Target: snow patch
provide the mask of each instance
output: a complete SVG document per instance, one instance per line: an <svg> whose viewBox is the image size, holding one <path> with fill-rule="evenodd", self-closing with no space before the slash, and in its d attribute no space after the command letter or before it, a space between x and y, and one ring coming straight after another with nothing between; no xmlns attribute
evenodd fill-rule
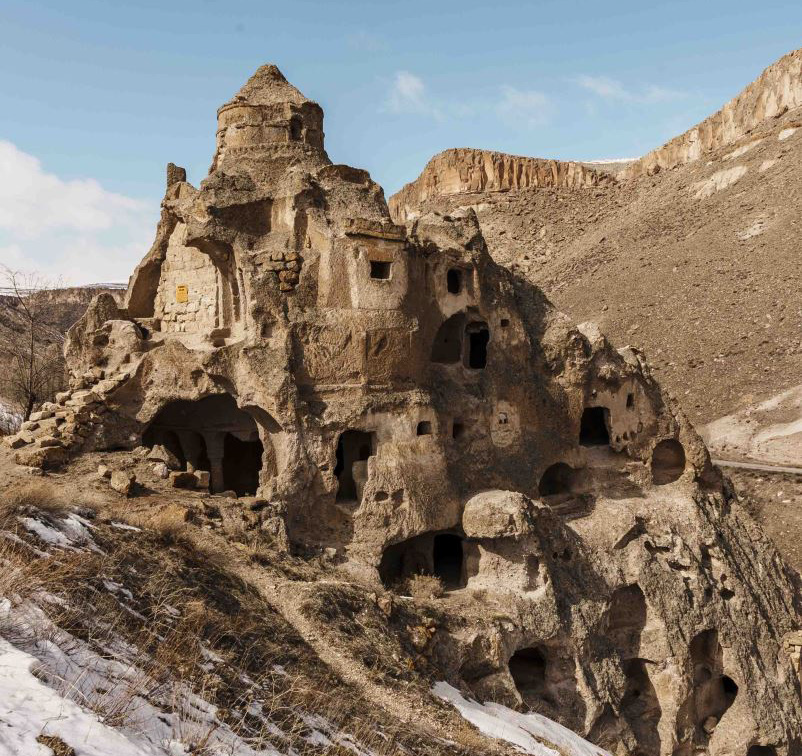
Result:
<svg viewBox="0 0 802 756"><path fill-rule="evenodd" d="M436 682L431 691L440 698L452 704L465 719L475 726L485 735L511 743L532 756L611 756L608 752L590 743L567 728L541 715L534 713L523 714L493 702L483 704L464 698L457 689L445 682Z"/></svg>
<svg viewBox="0 0 802 756"><path fill-rule="evenodd" d="M759 167L759 172L762 173L771 168L778 162L777 159L767 159L762 162Z"/></svg>
<svg viewBox="0 0 802 756"><path fill-rule="evenodd" d="M796 132L798 127L791 127L783 129L779 134L777 139L780 141L784 141L792 136Z"/></svg>

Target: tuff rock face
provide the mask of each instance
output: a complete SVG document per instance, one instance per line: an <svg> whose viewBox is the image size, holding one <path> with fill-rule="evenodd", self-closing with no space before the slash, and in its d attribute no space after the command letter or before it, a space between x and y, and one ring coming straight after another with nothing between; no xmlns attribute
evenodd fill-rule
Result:
<svg viewBox="0 0 802 756"><path fill-rule="evenodd" d="M417 217L416 209L430 197L435 196L482 192L499 192L551 187L573 189L612 185L616 182L611 176L594 170L578 162L553 160L516 156L491 151L465 148L457 148L447 150L434 156L427 164L421 175L390 198L389 205L392 217L402 223Z"/></svg>
<svg viewBox="0 0 802 756"><path fill-rule="evenodd" d="M444 678L481 698L538 710L618 754L793 754L802 747L794 586L771 544L735 503L695 431L657 385L636 349L614 350L591 323L575 328L533 286L491 261L473 211L423 215L406 227L392 224L382 191L364 171L331 164L323 149L322 110L291 86L274 66L265 66L220 111L216 154L208 177L196 188L172 165L155 243L130 280L125 307L99 296L67 339L74 387L14 441L20 463L56 464L79 449L162 447L188 471L209 471L212 491L258 496L272 513L281 512L290 541L298 547L335 549L344 574L393 591L418 572L439 575L447 590L441 609L449 630L425 651Z"/></svg>
<svg viewBox="0 0 802 756"><path fill-rule="evenodd" d="M694 161L709 153L742 139L766 120L779 118L785 113L802 105L802 48L789 53L763 71L759 77L718 111L694 127L626 167L622 173L622 177L630 178L642 175L650 175Z"/></svg>

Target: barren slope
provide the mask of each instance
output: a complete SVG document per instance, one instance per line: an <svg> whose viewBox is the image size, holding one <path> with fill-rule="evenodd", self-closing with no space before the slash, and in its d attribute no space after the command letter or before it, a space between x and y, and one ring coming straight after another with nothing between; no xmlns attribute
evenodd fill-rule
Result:
<svg viewBox="0 0 802 756"><path fill-rule="evenodd" d="M431 197L405 213L473 206L494 257L520 270L544 288L556 305L577 320L595 320L619 345L630 344L643 348L664 383L680 400L694 423L701 425L770 398L799 383L802 364L802 297L800 293L799 207L802 190L802 108L763 122L746 135L685 165L653 175L621 180L617 186L535 189L500 192L465 192Z"/></svg>

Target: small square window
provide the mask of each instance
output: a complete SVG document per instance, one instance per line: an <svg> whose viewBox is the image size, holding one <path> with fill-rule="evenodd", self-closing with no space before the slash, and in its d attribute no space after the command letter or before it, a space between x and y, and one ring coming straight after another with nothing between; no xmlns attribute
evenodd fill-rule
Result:
<svg viewBox="0 0 802 756"><path fill-rule="evenodd" d="M430 421L420 421L417 426L417 436L430 435L432 432L432 426Z"/></svg>
<svg viewBox="0 0 802 756"><path fill-rule="evenodd" d="M372 279L383 280L387 280L391 278L392 263L385 261L370 261L370 276Z"/></svg>
<svg viewBox="0 0 802 756"><path fill-rule="evenodd" d="M449 269L447 273L447 289L450 294L459 294L462 289L462 271L455 269Z"/></svg>

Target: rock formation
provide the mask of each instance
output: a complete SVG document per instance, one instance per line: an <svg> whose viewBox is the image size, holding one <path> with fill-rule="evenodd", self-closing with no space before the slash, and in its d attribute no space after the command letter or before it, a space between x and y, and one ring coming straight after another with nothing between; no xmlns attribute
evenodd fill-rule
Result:
<svg viewBox="0 0 802 756"><path fill-rule="evenodd" d="M21 464L58 464L79 450L147 447L184 473L207 472L211 490L250 497L250 510L281 518L292 545L334 553L343 573L378 590L397 590L419 573L437 576L447 591L441 609L448 630L420 644L440 676L480 697L544 713L619 754L797 754L802 724L794 644L798 615L790 575L761 531L739 509L694 429L658 386L637 349L614 350L593 324L574 327L534 286L492 261L473 210L423 214L405 227L392 223L381 188L363 171L331 163L323 148L323 111L293 88L274 66L264 66L218 114L217 150L208 176L197 189L172 165L154 245L132 276L123 308L109 296L98 297L67 337L73 388L11 440ZM585 175L559 169L549 181ZM491 178L502 187L508 166ZM522 181L541 181L534 170Z"/></svg>
<svg viewBox="0 0 802 756"><path fill-rule="evenodd" d="M743 138L766 120L777 118L802 105L802 48L788 54L769 67L753 82L715 113L694 127L623 169L622 176L628 178L643 175L650 175L697 160L711 152L732 144Z"/></svg>
<svg viewBox="0 0 802 756"><path fill-rule="evenodd" d="M448 149L434 156L417 179L404 187L389 200L390 213L396 221L402 223L415 217L416 211L429 197L481 192L498 192L550 187L575 189L610 185L616 182L609 174L596 171L580 163L515 156L497 152L465 148Z"/></svg>

